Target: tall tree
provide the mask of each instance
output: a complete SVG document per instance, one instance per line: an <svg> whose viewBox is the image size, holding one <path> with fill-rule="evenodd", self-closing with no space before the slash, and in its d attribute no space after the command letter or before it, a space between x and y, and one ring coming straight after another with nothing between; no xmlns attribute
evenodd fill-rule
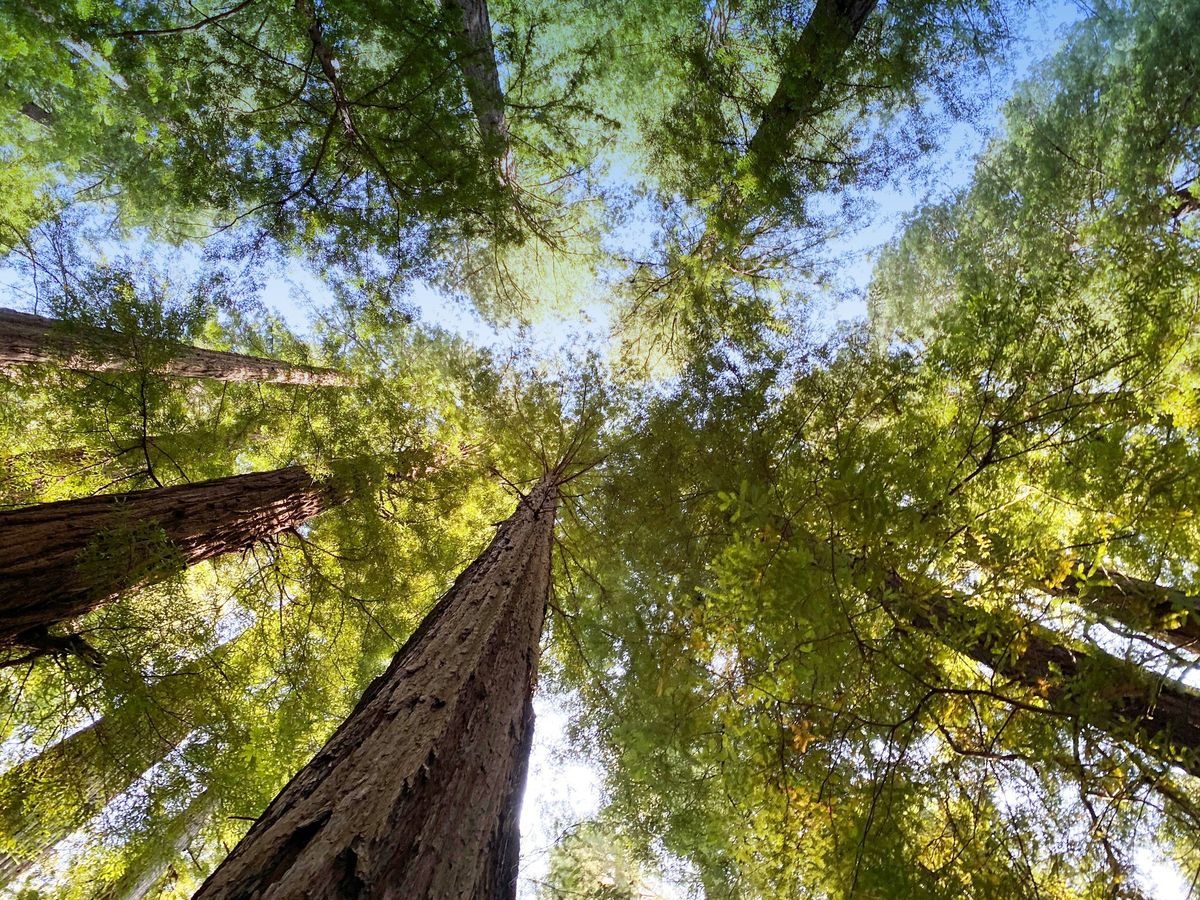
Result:
<svg viewBox="0 0 1200 900"><path fill-rule="evenodd" d="M140 848L138 856L117 883L105 889L96 900L140 900L152 896L176 859L186 853L217 808L216 798L210 790L204 790L193 798L174 818L164 832L156 837L154 844Z"/></svg>
<svg viewBox="0 0 1200 900"><path fill-rule="evenodd" d="M0 308L0 372L16 374L22 366L51 363L72 370L96 372L120 371L138 367L140 362L130 354L136 351L136 341L127 336L102 329L72 325L37 315ZM352 382L348 374L331 369L297 365L269 359L182 345L170 345L159 350L165 359L155 368L167 375L235 382L245 381L314 386L343 386Z"/></svg>
<svg viewBox="0 0 1200 900"><path fill-rule="evenodd" d="M508 122L504 107L504 96L500 80L492 36L492 27L486 0L443 0L443 7L458 29L458 45L456 49L456 61L462 73L481 137L484 150L491 160L502 183L508 183L513 178L513 164Z"/></svg>
<svg viewBox="0 0 1200 900"><path fill-rule="evenodd" d="M316 479L302 466L293 466L275 471L232 476L191 484L65 501L0 512L0 592L3 596L0 624L0 644L32 647L34 654L46 646L47 630L93 609L130 589L161 581L195 563L252 546L266 538L295 527L347 499L347 489L335 478Z"/></svg>
<svg viewBox="0 0 1200 900"><path fill-rule="evenodd" d="M37 864L50 849L81 827L135 781L179 746L196 724L196 709L209 701L207 692L218 686L183 672L164 677L147 693L146 702L129 703L64 738L35 757L14 766L0 776L0 820L4 831L3 850L0 854L0 885L5 886Z"/></svg>
<svg viewBox="0 0 1200 900"><path fill-rule="evenodd" d="M201 898L238 897L265 891L315 893L336 897L387 896L399 887L417 896L515 897L519 839L518 816L533 728L532 699L550 579L551 548L561 469L548 471L501 526L485 552L466 569L359 702L357 708L312 761L287 786L196 896Z"/></svg>

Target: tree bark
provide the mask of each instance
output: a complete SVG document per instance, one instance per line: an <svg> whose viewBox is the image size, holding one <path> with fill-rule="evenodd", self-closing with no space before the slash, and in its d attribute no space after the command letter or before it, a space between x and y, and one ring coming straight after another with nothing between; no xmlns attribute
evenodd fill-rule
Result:
<svg viewBox="0 0 1200 900"><path fill-rule="evenodd" d="M14 375L24 366L51 363L73 370L94 372L127 371L140 368L131 351L129 337L110 330L81 326L69 326L57 320L0 308L0 373ZM231 382L245 381L314 386L345 386L352 383L352 376L332 369L295 365L271 359L173 344L170 358L155 368L163 374L180 377L205 378Z"/></svg>
<svg viewBox="0 0 1200 900"><path fill-rule="evenodd" d="M1155 674L1096 649L1085 650L1065 644L1063 639L1045 627L1000 616L971 606L967 598L956 594L949 603L940 584L923 591L893 572L887 576L888 586L897 599L885 601L887 607L913 627L935 636L949 647L989 667L1000 678L1023 686L1042 699L1050 710L1101 730L1116 740L1130 742L1144 752L1200 777L1200 693L1178 682Z"/></svg>
<svg viewBox="0 0 1200 900"><path fill-rule="evenodd" d="M230 552L247 549L263 539L295 527L348 498L334 479L315 480L303 467L294 466L278 470L226 477L190 484L43 504L0 512L0 649L22 644L22 632L33 634L83 614L129 590L161 581L193 564Z"/></svg>
<svg viewBox="0 0 1200 900"><path fill-rule="evenodd" d="M804 29L789 50L778 86L763 112L759 125L748 146L748 153L752 169L765 182L779 166L790 145L791 134L800 124L813 115L826 86L877 4L877 0L818 0Z"/></svg>
<svg viewBox="0 0 1200 900"><path fill-rule="evenodd" d="M518 851L517 820L532 731L532 697L549 584L558 471L546 475L503 525L483 554L464 571L364 695L353 713L312 761L282 791L231 854L195 895L199 899L301 897L346 898L514 898Z"/></svg>
<svg viewBox="0 0 1200 900"><path fill-rule="evenodd" d="M512 178L512 165L509 129L504 106L504 96L500 81L486 0L443 0L443 8L453 16L461 16L461 26L457 34L457 62L465 81L472 108L476 118L485 149L496 168L502 182L506 183Z"/></svg>

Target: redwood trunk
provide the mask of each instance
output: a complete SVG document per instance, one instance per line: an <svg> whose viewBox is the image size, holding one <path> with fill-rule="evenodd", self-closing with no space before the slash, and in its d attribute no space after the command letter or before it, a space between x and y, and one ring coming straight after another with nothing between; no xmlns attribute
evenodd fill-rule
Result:
<svg viewBox="0 0 1200 900"><path fill-rule="evenodd" d="M155 891L175 861L187 852L216 809L216 798L211 791L205 791L194 799L168 826L155 843L137 856L123 874L119 881L101 895L102 900L139 900L156 895Z"/></svg>
<svg viewBox="0 0 1200 900"><path fill-rule="evenodd" d="M766 179L780 164L789 147L791 134L800 124L816 113L819 99L876 5L877 0L818 0L804 29L788 52L778 86L764 111L748 149L752 167L760 177Z"/></svg>
<svg viewBox="0 0 1200 900"><path fill-rule="evenodd" d="M0 827L4 828L3 844L0 848L0 888L41 862L44 855L79 828L178 746L192 729L184 718L174 715L157 715L152 722L120 710L78 731L29 760L5 772L0 782Z"/></svg>
<svg viewBox="0 0 1200 900"><path fill-rule="evenodd" d="M1071 573L1061 584L1052 587L1038 585L1056 596L1068 597L1083 606L1131 628L1169 641L1184 649L1200 653L1200 603L1196 597L1176 588L1164 587L1154 582L1136 578L1110 570L1097 573L1093 578L1081 579Z"/></svg>
<svg viewBox="0 0 1200 900"><path fill-rule="evenodd" d="M532 697L549 583L552 534L557 498L556 475L551 474L523 499L481 556L462 573L323 749L286 787L195 897L204 900L219 898L514 898L518 849L517 819L532 730Z"/></svg>
<svg viewBox="0 0 1200 900"><path fill-rule="evenodd" d="M457 61L463 76L485 148L499 172L502 181L507 182L512 176L509 129L504 107L504 97L500 81L486 0L443 0L444 8L461 17L462 25L457 37L459 48Z"/></svg>
<svg viewBox="0 0 1200 900"><path fill-rule="evenodd" d="M246 550L261 540L294 527L347 498L332 480L317 481L301 466L216 479L197 483L43 504L0 512L0 648L18 643L38 647L47 628L87 612L128 590L160 581L194 564L233 551Z"/></svg>
<svg viewBox="0 0 1200 900"><path fill-rule="evenodd" d="M24 366L51 363L73 370L99 372L132 370L139 367L129 347L129 337L116 332L83 326L68 327L55 319L0 308L0 372L14 373ZM155 368L162 373L174 376L212 379L230 382L243 381L315 386L342 386L352 383L349 374L330 369L295 365L275 360L228 352L213 351L180 344L172 344L171 358Z"/></svg>
<svg viewBox="0 0 1200 900"><path fill-rule="evenodd" d="M969 606L966 598L956 597L953 605L944 601L940 589L926 598L913 598L910 587L893 574L889 585L903 597L900 609L889 602L889 606L919 629L934 635L952 648L991 668L998 677L1025 686L1043 699L1050 709L1105 732L1118 741L1130 741L1149 754L1200 777L1200 693L1183 684L1154 674L1097 649L1083 650L1065 645L1052 631L1030 623L1018 624Z"/></svg>

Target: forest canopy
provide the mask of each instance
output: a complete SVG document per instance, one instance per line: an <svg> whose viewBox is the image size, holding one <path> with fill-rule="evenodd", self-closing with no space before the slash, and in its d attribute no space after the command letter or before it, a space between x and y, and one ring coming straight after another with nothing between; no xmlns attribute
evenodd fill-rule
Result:
<svg viewBox="0 0 1200 900"><path fill-rule="evenodd" d="M1125 0L1088 5L1009 0L708 0L704 1L24 0L0 8L0 894L21 898L585 898L1192 897L1200 890L1200 324L1200 0Z"/></svg>

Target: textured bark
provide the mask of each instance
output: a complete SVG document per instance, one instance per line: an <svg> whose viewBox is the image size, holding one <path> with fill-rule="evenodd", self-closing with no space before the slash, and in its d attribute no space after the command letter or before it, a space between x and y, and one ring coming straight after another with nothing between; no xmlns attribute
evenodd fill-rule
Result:
<svg viewBox="0 0 1200 900"><path fill-rule="evenodd" d="M1098 649L1085 650L1070 646L1048 629L971 607L968 598L957 595L948 603L940 586L932 586L923 596L915 586L891 572L887 583L899 601L889 600L887 606L914 627L937 637L955 650L991 668L999 678L1024 686L1042 699L1050 709L1110 734L1115 740L1131 742L1145 752L1200 776L1200 692L1114 657Z"/></svg>
<svg viewBox="0 0 1200 900"><path fill-rule="evenodd" d="M153 894L174 862L187 851L216 810L216 797L208 790L196 797L167 827L153 845L142 850L115 884L100 895L103 900L143 900Z"/></svg>
<svg viewBox="0 0 1200 900"><path fill-rule="evenodd" d="M509 128L504 107L504 97L500 81L486 0L443 0L443 7L456 17L461 17L461 28L456 36L458 44L457 62L462 73L484 146L504 183L512 178L512 167Z"/></svg>
<svg viewBox="0 0 1200 900"><path fill-rule="evenodd" d="M49 851L83 825L182 742L192 728L185 718L142 706L137 711L126 707L76 732L31 759L11 768L0 777L0 825L4 830L0 854L0 888L38 864Z"/></svg>
<svg viewBox="0 0 1200 900"><path fill-rule="evenodd" d="M547 475L502 526L489 546L461 575L394 658L387 671L369 687L352 714L317 755L276 798L238 846L195 896L201 900L221 898L514 898L518 844L517 819L532 730L532 694L549 585L551 544L557 497L556 475Z"/></svg>
<svg viewBox="0 0 1200 900"><path fill-rule="evenodd" d="M806 26L788 52L779 84L764 111L748 149L752 168L765 180L779 167L790 145L791 134L798 126L817 112L817 106L826 86L877 4L877 0L818 0Z"/></svg>
<svg viewBox="0 0 1200 900"><path fill-rule="evenodd" d="M129 351L130 342L127 336L108 330L78 326L67 327L57 320L0 308L0 373L15 374L24 366L47 363L58 364L68 369L93 372L126 371L140 367ZM181 377L206 378L230 382L254 382L317 386L344 386L353 382L350 375L336 370L290 364L276 360L173 344L171 358L155 368L163 374Z"/></svg>
<svg viewBox="0 0 1200 900"><path fill-rule="evenodd" d="M79 616L131 589L161 581L191 565L230 552L248 549L259 541L296 526L347 498L333 480L316 481L303 467L295 466L283 469L228 477L191 484L56 502L0 512L0 648L20 644L22 631L33 633Z"/></svg>
<svg viewBox="0 0 1200 900"><path fill-rule="evenodd" d="M1042 584L1037 586L1056 596L1067 597L1083 606L1137 631L1161 638L1194 652L1200 652L1200 599L1181 590L1162 586L1154 582L1136 578L1108 569L1084 580L1071 573L1063 582L1050 585Z"/></svg>

